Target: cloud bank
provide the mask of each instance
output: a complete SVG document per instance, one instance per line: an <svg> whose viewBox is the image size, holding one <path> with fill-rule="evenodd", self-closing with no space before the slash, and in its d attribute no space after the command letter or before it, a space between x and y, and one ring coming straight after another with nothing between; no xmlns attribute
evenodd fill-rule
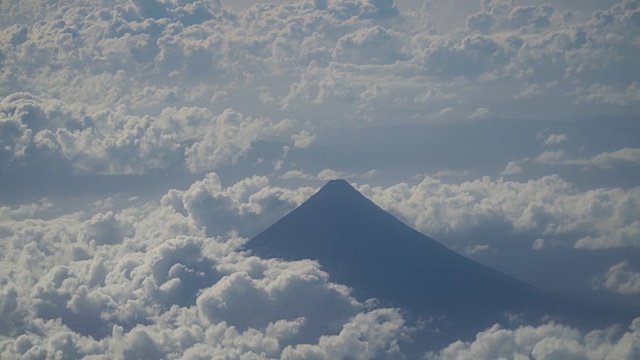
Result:
<svg viewBox="0 0 640 360"><path fill-rule="evenodd" d="M347 287L332 282L314 261L285 262L252 257L237 250L244 241L227 228L217 229L227 219L250 222L253 216L288 195L284 189L270 188L263 178L248 178L228 188L221 187L214 173L184 192L171 191L159 201L123 209L105 209L103 205L87 211L56 215L47 201L14 208L2 207L0 269L2 281L0 312L0 355L3 359L70 358L106 359L175 358L200 359L207 358L288 359L349 357L356 358L395 358L399 351L398 344L410 331L398 310L380 308L355 300ZM209 218L203 219L205 208L214 210ZM225 234L211 237L206 233Z"/></svg>
<svg viewBox="0 0 640 360"><path fill-rule="evenodd" d="M512 330L504 329L497 325L477 334L475 340L470 342L457 342L450 345L439 352L430 354L427 358L432 360L493 359L579 359L592 360L631 359L637 357L640 353L640 344L638 340L640 328L640 319L635 319L627 331L620 334L620 329L612 328L593 331L583 335L579 332L568 327L552 323L536 327L532 326L525 326Z"/></svg>
<svg viewBox="0 0 640 360"><path fill-rule="evenodd" d="M240 11L226 8L218 1L68 1L58 3L9 1L1 4L0 129L0 165L4 172L31 169L96 174L142 174L175 167L197 173L215 170L223 165L237 163L257 140L277 138L301 149L315 141L314 130L322 127L471 119L478 122L487 117L510 118L579 118L590 114L634 116L639 101L636 66L640 51L637 0L623 0L602 11L584 12L557 9L552 5L527 5L501 0L484 2L479 12L469 16L463 26L450 32L435 20L438 6L403 12L391 1L338 0L259 3ZM549 144L565 141L560 135L545 140Z"/></svg>
<svg viewBox="0 0 640 360"><path fill-rule="evenodd" d="M553 241L573 241L573 247L581 249L601 249L639 246L640 189L601 188L581 192L555 174L524 182L508 181L486 177L457 184L450 184L428 176L416 185L401 183L387 188L363 185L359 189L382 207L394 213L424 233L436 236L440 235L472 233L479 229L490 227L495 233L504 232L526 233Z"/></svg>
<svg viewBox="0 0 640 360"><path fill-rule="evenodd" d="M227 187L222 186L214 172L184 191L171 190L158 201L122 209L111 208L110 201L99 202L94 209L64 214L55 214L53 203L46 201L11 208L2 206L0 269L3 281L0 310L0 353L3 359L63 357L97 359L179 358L324 359L344 358L365 359L394 359L402 356L402 345L415 333L397 309L377 308L374 302L358 302L348 288L331 282L316 262L308 260L293 262L260 259L238 251L245 240L237 236L233 228L280 207L295 206L312 192L311 188L285 189L271 186L266 178L251 177ZM540 359L569 354L588 359L606 359L610 356L634 356L639 350L636 319L626 334L612 328L581 335L577 330L555 323L534 327L526 326L510 330L494 326L478 334L475 341L454 343L429 356L440 359L487 358L522 355ZM610 268L605 286L625 291L633 287L626 263ZM380 197L406 187L402 184L388 189L360 187ZM428 178L419 186L434 188L438 181ZM452 196L450 188L448 198L470 200L469 193ZM557 184L560 179L543 179L540 184ZM485 180L475 185L494 186L498 184ZM512 183L499 186L518 187Z"/></svg>

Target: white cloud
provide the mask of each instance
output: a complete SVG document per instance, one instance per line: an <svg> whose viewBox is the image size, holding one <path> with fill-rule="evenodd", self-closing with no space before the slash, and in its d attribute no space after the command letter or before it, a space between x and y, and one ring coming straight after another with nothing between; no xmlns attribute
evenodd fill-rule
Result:
<svg viewBox="0 0 640 360"><path fill-rule="evenodd" d="M596 287L604 288L611 291L621 294L640 294L640 272L634 272L628 262L622 262L612 266L602 275L594 279Z"/></svg>
<svg viewBox="0 0 640 360"><path fill-rule="evenodd" d="M536 250L540 250L544 249L545 245L545 243L544 239L540 238L534 241L532 245L532 249Z"/></svg>
<svg viewBox="0 0 640 360"><path fill-rule="evenodd" d="M310 146L316 139L316 135L307 131L302 131L299 133L295 134L291 136L292 140L294 140L294 146L297 148L306 148Z"/></svg>
<svg viewBox="0 0 640 360"><path fill-rule="evenodd" d="M552 151L545 151L536 157L533 161L544 164L557 165L571 165L589 167L607 168L620 163L640 164L640 149L634 148L624 148L619 150L610 152L604 152L588 158L583 158L573 159L562 150Z"/></svg>
<svg viewBox="0 0 640 360"><path fill-rule="evenodd" d="M232 234L219 237L205 236L201 226L211 233L225 233L230 227L223 219L242 218L246 213L271 212L278 201L291 201L308 196L311 189L288 190L269 187L266 178L249 178L224 188L213 173L184 192L173 190L158 203L152 203L136 208L87 211L64 215L53 215L48 201L15 208L0 208L6 215L0 222L0 274L3 280L0 304L0 355L3 359L49 357L108 359L249 357L258 358L296 357L309 351L325 353L328 358L341 354L368 358L398 353L397 343L408 331L398 310L376 309L355 300L346 286L332 283L315 261L287 262L250 257L236 250L245 240ZM227 228L219 230L211 228L221 223ZM202 217L211 210L214 218Z"/></svg>
<svg viewBox="0 0 640 360"><path fill-rule="evenodd" d="M300 170L290 170L279 176L282 179L300 179L304 180L327 181L337 179L364 180L370 179L377 174L376 170L370 170L364 173L356 173L333 170L334 169L324 169L315 174L310 174Z"/></svg>
<svg viewBox="0 0 640 360"><path fill-rule="evenodd" d="M584 103L594 103L600 105L624 105L640 101L640 88L637 81L635 81L623 89L619 90L613 85L595 84L586 89L579 88L576 92L580 94L575 101L577 104Z"/></svg>
<svg viewBox="0 0 640 360"><path fill-rule="evenodd" d="M564 134L550 134L544 141L543 145L545 146L549 146L556 145L569 141L569 138Z"/></svg>
<svg viewBox="0 0 640 360"><path fill-rule="evenodd" d="M468 119L473 120L483 119L488 117L491 115L491 111L489 109L485 108L477 108L468 118Z"/></svg>
<svg viewBox="0 0 640 360"><path fill-rule="evenodd" d="M475 340L471 342L458 341L435 353L430 354L427 358L435 360L490 359L584 359L589 360L630 359L635 357L640 351L640 345L637 340L640 333L640 318L634 320L628 330L620 336L619 329L613 328L592 331L584 335L574 329L561 325L552 323L535 327L531 326L523 326L513 330L504 329L497 325L477 334Z"/></svg>
<svg viewBox="0 0 640 360"><path fill-rule="evenodd" d="M450 31L420 12L401 12L392 0L259 2L240 12L224 8L219 1L8 1L0 2L0 176L22 171L97 174L153 174L171 170L201 173L241 162L257 141L274 139L298 148L309 147L321 128L469 118L568 117L589 113L636 115L639 100L636 73L640 51L637 1L621 1L610 8L572 19L550 6L528 6L506 1L487 1L479 13L469 17L465 27ZM266 262L234 251L242 241L234 232L261 229L303 201L314 189L285 189L271 185L266 177L254 176L226 186L212 173L186 190L171 190L158 202L120 211L112 206L63 214L50 211L51 201L0 210L0 313L0 358L87 357L96 359L153 357L269 357L317 355L321 357L396 357L395 338L405 330L397 312L362 310L343 287L330 283L315 263ZM549 238L569 234L577 238L576 247L599 248L638 246L638 189L598 189L582 192L555 176L522 183L483 179L450 186L429 178L413 188L403 183L388 189L364 187L377 201L428 233L470 231L491 223ZM614 163L638 163L636 149L626 149L575 160L562 153L549 153L549 161L604 167ZM315 175L292 169L281 176L314 180L338 177L368 179L376 174L326 169ZM329 334L313 327L320 308L319 299L336 315ZM298 308L284 309L277 306L307 291L315 296ZM270 311L256 316L262 323L251 328L246 309ZM257 294L246 303L227 301L243 291ZM504 174L521 172L520 164L508 164Z"/></svg>
<svg viewBox="0 0 640 360"><path fill-rule="evenodd" d="M55 164L84 173L146 173L175 166L185 166L197 173L239 161L254 141L275 136L290 138L294 147L308 146L313 137L309 131L332 125L384 124L422 120L531 117L573 117L598 109L598 113L635 115L638 101L638 79L618 74L634 74L639 53L636 1L619 2L608 9L572 17L548 5L529 5L504 1L489 1L460 28L450 32L452 24L424 23L430 15L417 11L400 11L393 1L312 1L261 3L236 12L226 8L217 1L201 2L66 1L64 7L43 3L5 2L0 16L3 62L0 72L0 93L3 97L0 113L0 163L3 169Z"/></svg>
<svg viewBox="0 0 640 360"><path fill-rule="evenodd" d="M362 29L344 36L339 39L333 51L332 57L337 61L358 64L375 64L379 65L386 64L392 64L398 60L403 60L405 56L401 51L401 47L398 35L393 32L379 26Z"/></svg>
<svg viewBox="0 0 640 360"><path fill-rule="evenodd" d="M477 253L485 251L490 250L490 247L488 245L484 244L478 244L476 245L467 247L467 248L465 251L466 254L470 255L477 254Z"/></svg>
<svg viewBox="0 0 640 360"><path fill-rule="evenodd" d="M500 231L513 231L547 239L571 241L576 248L597 249L625 247L638 247L640 236L638 219L640 208L640 189L634 188L628 190L603 188L586 191L579 191L558 176L554 175L524 182L493 180L487 177L457 184L450 184L427 177L415 186L403 183L385 188L363 185L358 188L379 205L397 215L422 232L438 237L472 233L481 229L491 228L493 232Z"/></svg>
<svg viewBox="0 0 640 360"><path fill-rule="evenodd" d="M429 175L430 176L436 178L458 177L464 177L468 176L472 174L471 171L465 170L440 170L433 174ZM421 175L417 175L413 177L424 177L424 175L420 176Z"/></svg>
<svg viewBox="0 0 640 360"><path fill-rule="evenodd" d="M235 163L248 151L254 141L266 135L273 135L283 132L291 125L290 121L284 121L274 124L269 124L263 120L245 119L239 114L232 110L227 110L216 119L214 124L201 139L185 150L186 162L188 168L193 172L213 170L222 164Z"/></svg>
<svg viewBox="0 0 640 360"><path fill-rule="evenodd" d="M508 162L505 168L500 174L502 176L516 175L524 173L524 171L522 167L521 168L521 164L529 160L530 159L523 159L525 160L512 161Z"/></svg>
<svg viewBox="0 0 640 360"><path fill-rule="evenodd" d="M205 229L206 233L210 235L223 234L227 232L240 230L244 233L252 234L267 227L308 198L313 192L313 188L304 188L293 190L270 186L268 178L261 176L256 176L242 180L229 187L223 187L217 174L211 172L206 178L191 185L189 189L185 191L173 190L163 197L162 203L172 206L176 211L188 214L197 226Z"/></svg>
<svg viewBox="0 0 640 360"><path fill-rule="evenodd" d="M282 354L282 359L343 359L347 358L354 359L369 359L374 358L387 359L395 359L403 357L398 346L398 342L408 337L408 330L404 325L404 321L396 310L388 309L384 309L356 315L350 323L346 324L338 335L328 336L323 336L316 345L304 344L287 347Z"/></svg>

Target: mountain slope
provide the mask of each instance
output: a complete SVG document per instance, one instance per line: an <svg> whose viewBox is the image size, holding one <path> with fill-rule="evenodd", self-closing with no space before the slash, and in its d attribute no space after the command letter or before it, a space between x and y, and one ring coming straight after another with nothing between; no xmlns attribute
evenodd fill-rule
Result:
<svg viewBox="0 0 640 360"><path fill-rule="evenodd" d="M356 296L361 299L377 297L383 305L399 307L416 317L447 319L444 323L438 325L439 331L454 337L467 337L488 326L505 319L505 314L517 314L525 321L536 321L543 316L552 315L567 319L578 325L601 324L619 318L618 314L559 298L490 268L470 260L411 228L380 208L343 180L332 180L306 202L246 244L245 248L262 257L291 260L310 259L318 260L333 281L345 284L353 288Z"/></svg>

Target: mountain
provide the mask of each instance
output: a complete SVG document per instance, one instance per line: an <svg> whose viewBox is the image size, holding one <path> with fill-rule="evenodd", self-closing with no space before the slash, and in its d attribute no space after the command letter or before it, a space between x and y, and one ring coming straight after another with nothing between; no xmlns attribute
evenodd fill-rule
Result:
<svg viewBox="0 0 640 360"><path fill-rule="evenodd" d="M350 286L358 299L378 298L383 306L400 307L410 318L433 321L426 326L438 334L431 339L434 343L472 336L479 331L497 322L505 321L509 313L530 324L550 315L565 320L577 326L598 326L615 321L627 321L627 316L610 309L555 296L465 257L411 228L373 203L344 180L332 180L299 207L248 242L244 248L263 258L281 258L287 260L313 259L318 261L333 281Z"/></svg>

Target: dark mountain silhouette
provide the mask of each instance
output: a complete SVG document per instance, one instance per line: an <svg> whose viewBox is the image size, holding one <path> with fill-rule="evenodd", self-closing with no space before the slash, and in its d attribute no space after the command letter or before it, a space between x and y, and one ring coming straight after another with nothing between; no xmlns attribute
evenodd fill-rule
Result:
<svg viewBox="0 0 640 360"><path fill-rule="evenodd" d="M588 327L628 320L626 315L613 310L569 300L552 295L502 273L473 261L451 250L432 239L411 228L380 208L343 180L332 180L303 204L247 243L244 248L263 258L281 258L287 260L313 259L318 261L333 281L350 286L358 299L377 298L383 305L398 307L404 310L411 319L445 319L426 326L432 330L436 328L439 335L431 334L429 341L435 345L460 338L466 339L494 323L507 320L505 314L516 314L527 323L536 323L545 315L555 316L576 326Z"/></svg>

